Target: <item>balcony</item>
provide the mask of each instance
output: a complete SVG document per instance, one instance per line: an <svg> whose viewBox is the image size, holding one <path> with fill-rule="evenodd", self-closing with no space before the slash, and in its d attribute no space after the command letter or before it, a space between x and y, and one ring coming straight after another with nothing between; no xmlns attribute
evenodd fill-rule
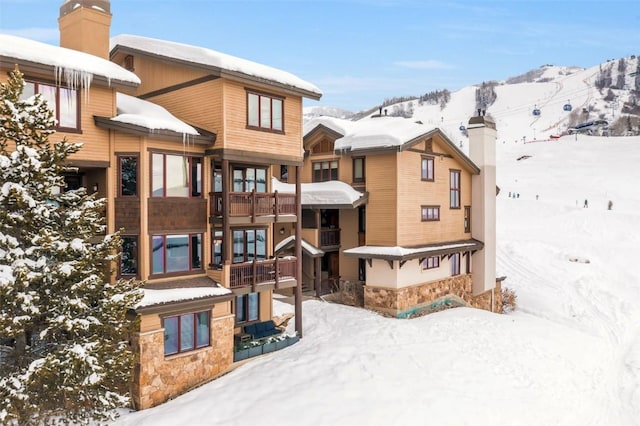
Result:
<svg viewBox="0 0 640 426"><path fill-rule="evenodd" d="M214 218L221 218L225 212L231 223L244 223L248 222L253 223L259 222L264 223L283 221L295 221L296 211L296 199L295 194L284 193L261 193L253 191L254 192L233 192L229 194L229 205L226 213L223 209L223 194L220 192L210 193L210 215Z"/></svg>
<svg viewBox="0 0 640 426"><path fill-rule="evenodd" d="M277 289L295 287L297 283L295 278L296 274L296 257L284 257L273 259L233 264L230 265L229 286L232 290L246 287L250 287L254 292L258 286L273 286L270 288Z"/></svg>
<svg viewBox="0 0 640 426"><path fill-rule="evenodd" d="M320 248L335 247L340 246L340 236L341 230L333 228L321 228L320 231Z"/></svg>

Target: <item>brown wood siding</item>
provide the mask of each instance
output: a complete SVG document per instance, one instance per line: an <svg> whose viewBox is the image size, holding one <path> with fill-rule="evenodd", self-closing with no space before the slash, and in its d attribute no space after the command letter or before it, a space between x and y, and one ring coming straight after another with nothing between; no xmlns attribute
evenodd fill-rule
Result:
<svg viewBox="0 0 640 426"><path fill-rule="evenodd" d="M470 236L464 233L464 209L449 209L449 169L461 170L461 206L470 205L471 201L471 175L458 161L446 156L434 156L434 175L435 181L421 181L421 153L409 151L404 151L398 154L398 214L400 219L398 225L398 245L405 246L410 246L464 239ZM421 218L421 209L423 205L440 206L440 221L423 222ZM443 148L438 140L433 140L433 151L443 153Z"/></svg>
<svg viewBox="0 0 640 426"><path fill-rule="evenodd" d="M116 229L123 229L125 234L140 234L140 199L136 197L137 198L117 198L114 200L115 204L115 225Z"/></svg>
<svg viewBox="0 0 640 426"><path fill-rule="evenodd" d="M397 212L397 166L395 154L386 154L384 155L373 155L366 158L368 175L366 188L369 193L369 198L366 210L366 219L367 245L397 246L396 230L398 217Z"/></svg>
<svg viewBox="0 0 640 426"><path fill-rule="evenodd" d="M148 233L192 232L206 232L208 223L207 220L207 203L205 199L175 198L150 198L148 201L149 210L148 215Z"/></svg>
<svg viewBox="0 0 640 426"><path fill-rule="evenodd" d="M257 153L274 154L302 159L302 98L298 96L287 95L284 100L284 133L247 129L247 100L246 89L254 89L264 93L264 89L258 89L235 82L225 81L223 90L224 96L223 109L225 113L224 122L224 133L218 135L221 140L222 145L216 144L216 147ZM284 94L275 91L269 93L279 97Z"/></svg>
<svg viewBox="0 0 640 426"><path fill-rule="evenodd" d="M343 250L356 247L358 246L358 209L344 209L339 211L339 221L341 232L340 240L341 244L340 259L340 277L344 280L354 281L358 280L358 259L353 257L348 257L343 254Z"/></svg>

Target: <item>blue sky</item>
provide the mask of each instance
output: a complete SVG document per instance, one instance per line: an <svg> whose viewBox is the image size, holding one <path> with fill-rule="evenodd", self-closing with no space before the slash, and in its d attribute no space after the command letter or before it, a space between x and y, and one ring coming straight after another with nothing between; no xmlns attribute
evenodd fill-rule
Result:
<svg viewBox="0 0 640 426"><path fill-rule="evenodd" d="M356 111L376 106L389 97L415 95L446 88L452 91L487 80L499 80L520 74L544 64L590 67L606 61L634 54L640 56L640 8L635 0L602 1L586 0L533 1L361 0L244 0L228 1L206 0L112 0L112 35L127 33L198 45L289 71L317 85L325 94L320 101L305 101L305 106L328 105ZM54 44L58 43L57 17L62 0L0 0L0 31Z"/></svg>

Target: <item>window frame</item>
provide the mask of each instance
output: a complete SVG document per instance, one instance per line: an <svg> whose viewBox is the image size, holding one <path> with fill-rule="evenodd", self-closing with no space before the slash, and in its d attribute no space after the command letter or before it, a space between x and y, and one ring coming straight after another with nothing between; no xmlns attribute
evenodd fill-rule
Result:
<svg viewBox="0 0 640 426"><path fill-rule="evenodd" d="M118 164L118 192L117 196L123 198L137 198L139 195L139 181L140 183L139 174L139 156L136 154L118 154L117 158ZM123 183L122 160L125 159L135 159L135 193L130 195L128 194L123 194Z"/></svg>
<svg viewBox="0 0 640 426"><path fill-rule="evenodd" d="M58 131L70 133L82 133L82 123L80 90L62 86L54 82L44 80L28 78L24 78L24 82L25 84L29 83L34 85L34 95L42 92L38 91L40 84L55 89L55 107L53 111L56 124L55 125L55 130ZM76 126L74 127L60 126L61 121L60 118L61 110L60 106L61 102L60 93L61 90L68 90L75 93L75 116ZM26 99L21 95L20 99Z"/></svg>
<svg viewBox="0 0 640 426"><path fill-rule="evenodd" d="M449 258L451 276L456 276L461 274L461 260L460 258L461 254L459 253L452 253Z"/></svg>
<svg viewBox="0 0 640 426"><path fill-rule="evenodd" d="M424 222L440 221L440 206L432 205L422 205L421 208L421 221ZM436 213L429 216L429 212Z"/></svg>
<svg viewBox="0 0 640 426"><path fill-rule="evenodd" d="M427 182L435 182L435 157L431 156L421 156L421 180ZM431 166L430 170L428 166L430 162ZM429 175L429 171L431 172Z"/></svg>
<svg viewBox="0 0 640 426"><path fill-rule="evenodd" d="M200 311L168 316L162 318L162 326L164 330L163 352L165 357L167 357L193 351L211 346L211 310L203 310L205 311ZM177 322L177 351L167 353L167 331L166 322L175 319ZM184 349L182 347L183 340L182 335L182 318L191 316L193 323L193 337L192 346ZM198 344L199 339L197 317L201 314L207 314L207 340L206 344Z"/></svg>
<svg viewBox="0 0 640 426"><path fill-rule="evenodd" d="M450 205L450 209L461 209L461 170L454 169L450 169L449 185L450 187L449 191L450 197L449 196Z"/></svg>
<svg viewBox="0 0 640 426"><path fill-rule="evenodd" d="M235 228L231 230L232 257L231 262L234 264L256 261L267 260L267 252L268 228ZM243 253L242 251L243 260L236 261L236 248L235 233L238 232L242 232L242 245ZM258 252L258 232L264 233L264 238L263 242L264 246L264 255L260 255ZM253 253L248 250L250 242L247 238L248 232L254 232L253 249ZM254 256L251 260L249 255Z"/></svg>
<svg viewBox="0 0 640 426"><path fill-rule="evenodd" d="M471 233L471 206L464 206L464 232L467 233Z"/></svg>
<svg viewBox="0 0 640 426"><path fill-rule="evenodd" d="M118 263L118 277L139 277L139 256L140 252L139 247L139 235L122 235L121 238L122 242L121 253L120 259ZM134 253L132 259L135 265L135 272L131 273L123 273L124 248L125 239L132 239L134 242Z"/></svg>
<svg viewBox="0 0 640 426"><path fill-rule="evenodd" d="M438 269L440 266L440 256L429 256L422 261L422 270Z"/></svg>
<svg viewBox="0 0 640 426"><path fill-rule="evenodd" d="M168 276L201 272L204 270L203 265L203 256L204 252L203 247L204 241L204 237L203 233L181 233L177 234L151 234L150 239L151 246L150 261L151 277ZM169 271L167 269L168 260L167 251L167 237L181 237L186 235L188 244L187 250L188 252L188 268L183 270ZM154 255L154 238L162 238L163 257L162 260L162 272L155 272ZM194 266L195 259L193 253L193 237L200 237L199 267Z"/></svg>
<svg viewBox="0 0 640 426"><path fill-rule="evenodd" d="M366 161L364 156L360 156L358 157L353 157L352 160L352 179L354 183L362 183L366 182L366 176L365 167ZM356 174L356 162L361 162L361 175L359 178Z"/></svg>
<svg viewBox="0 0 640 426"><path fill-rule="evenodd" d="M260 321L260 298L261 300L260 292L245 293L247 294L237 295L233 301L233 310L234 318L236 325L245 325L251 323ZM255 318L250 317L251 309L249 301L251 300L250 296L255 295L256 305L256 314ZM243 319L239 319L238 300L243 299Z"/></svg>
<svg viewBox="0 0 640 426"><path fill-rule="evenodd" d="M324 160L312 161L312 182L316 183L321 182L334 181L339 180L339 163L338 159L330 159ZM316 164L320 164L320 179L317 179L316 174ZM331 167L334 162L335 164L335 179L333 179L332 167ZM326 163L328 166L326 169L323 167ZM328 176L325 176L325 169Z"/></svg>
<svg viewBox="0 0 640 426"><path fill-rule="evenodd" d="M172 152L152 151L150 154L150 177L149 181L150 191L150 197L155 199L168 198L182 198L203 199L204 159L202 156L196 155L183 154ZM167 195L167 156L187 158L188 162L187 183L187 195L183 196L179 195ZM157 155L162 156L162 194L154 194L154 174L155 170L154 157ZM198 178L194 183L193 172L195 166L198 171L198 163L199 165L199 173L200 191L194 196L194 184L197 186Z"/></svg>
<svg viewBox="0 0 640 426"><path fill-rule="evenodd" d="M283 134L285 133L285 124L284 120L285 114L285 97L271 94L249 89L245 89L246 93L246 127L247 129L271 132ZM269 104L269 125L263 125L263 117L262 102L264 98ZM274 108L274 101L280 102L280 128L274 126L274 110L278 108ZM252 124L254 121L251 105L252 105L251 98L253 97L257 97L257 117L254 117L258 124Z"/></svg>

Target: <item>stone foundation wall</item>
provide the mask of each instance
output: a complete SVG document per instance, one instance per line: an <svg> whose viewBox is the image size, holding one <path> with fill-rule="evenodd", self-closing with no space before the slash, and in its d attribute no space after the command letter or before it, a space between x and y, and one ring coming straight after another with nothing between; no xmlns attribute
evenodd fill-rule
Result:
<svg viewBox="0 0 640 426"><path fill-rule="evenodd" d="M165 357L164 352L164 329L142 333L138 333L133 342L138 351L136 363L134 370L132 388L132 397L135 408L139 410L156 406L214 378L229 368L233 361L233 335L234 319L232 315L221 318L213 318L211 326L211 346L204 348Z"/></svg>
<svg viewBox="0 0 640 426"><path fill-rule="evenodd" d="M364 286L364 307L373 310L397 317L405 316L409 313L423 309L435 311L451 306L466 305L499 313L501 306L501 298L500 283L496 283L496 289L485 292L477 296L473 296L472 285L472 277L469 273L440 280L397 289L393 288L384 288L368 286Z"/></svg>

